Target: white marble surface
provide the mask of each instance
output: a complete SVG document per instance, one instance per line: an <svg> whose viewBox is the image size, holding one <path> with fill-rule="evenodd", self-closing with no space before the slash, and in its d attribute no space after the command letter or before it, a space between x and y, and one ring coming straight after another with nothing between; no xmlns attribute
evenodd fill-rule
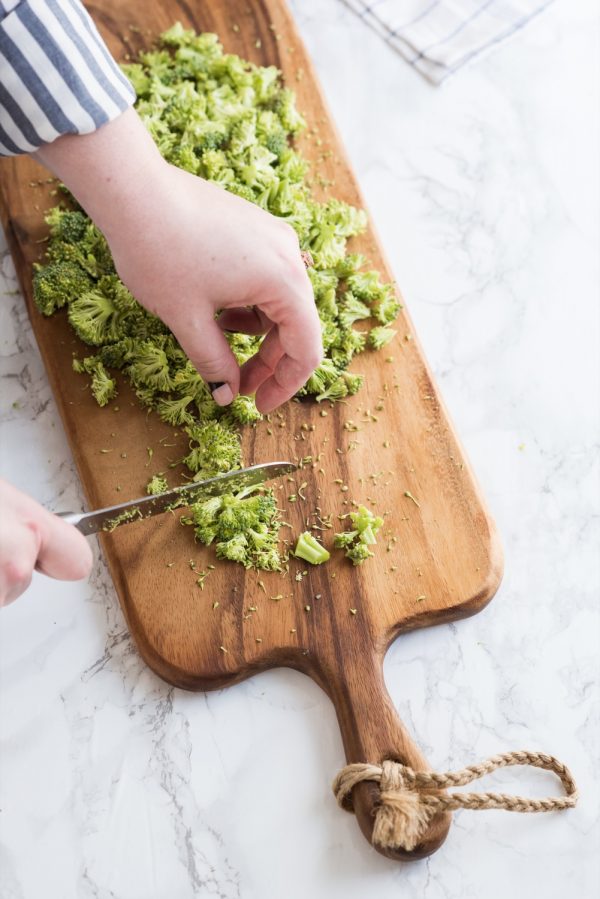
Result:
<svg viewBox="0 0 600 899"><path fill-rule="evenodd" d="M534 817L495 812L459 812L447 842L431 859L405 866L386 861L367 846L351 816L338 811L328 785L344 758L331 704L313 683L293 672L274 671L222 692L195 696L167 687L145 668L133 647L102 559L89 584L65 585L36 577L27 595L1 614L0 896L4 899L183 899L198 896L251 899L493 899L598 895L598 439L598 69L596 2L557 3L510 43L436 90L427 85L337 0L292 3L430 361L496 518L506 551L506 575L497 597L483 613L467 621L403 637L389 650L385 678L398 709L436 768L457 767L510 748L544 749L571 765L583 793L575 811ZM1 472L51 507L77 506L82 500L69 452L16 286L11 259L4 254L1 269L6 294L0 306ZM557 787L549 775L524 772L499 778L504 787L540 795Z"/></svg>

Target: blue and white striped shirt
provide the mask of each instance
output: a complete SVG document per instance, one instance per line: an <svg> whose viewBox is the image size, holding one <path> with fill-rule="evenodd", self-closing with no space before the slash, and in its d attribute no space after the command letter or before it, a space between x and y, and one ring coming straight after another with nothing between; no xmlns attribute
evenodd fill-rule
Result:
<svg viewBox="0 0 600 899"><path fill-rule="evenodd" d="M109 52L89 15L78 0L0 0L0 157L32 152L64 134L87 134L117 117L135 101L135 93Z"/></svg>

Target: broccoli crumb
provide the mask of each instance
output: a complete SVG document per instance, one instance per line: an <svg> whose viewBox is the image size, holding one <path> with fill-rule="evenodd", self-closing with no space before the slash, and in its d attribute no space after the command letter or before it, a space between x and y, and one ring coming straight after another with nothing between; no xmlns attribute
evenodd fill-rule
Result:
<svg viewBox="0 0 600 899"><path fill-rule="evenodd" d="M169 487L167 480L162 474L155 474L148 482L146 486L146 493L150 495L159 495L168 491Z"/></svg>
<svg viewBox="0 0 600 899"><path fill-rule="evenodd" d="M131 509L127 509L120 513L112 519L108 521L106 521L102 528L103 531L109 533L116 529L119 525L139 519L143 519L142 511L139 508L135 507Z"/></svg>

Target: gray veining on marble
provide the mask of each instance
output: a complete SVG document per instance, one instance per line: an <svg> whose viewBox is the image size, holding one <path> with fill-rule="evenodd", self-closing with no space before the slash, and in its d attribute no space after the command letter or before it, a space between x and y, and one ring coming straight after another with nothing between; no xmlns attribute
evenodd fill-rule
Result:
<svg viewBox="0 0 600 899"><path fill-rule="evenodd" d="M428 86L338 0L291 3L423 344L498 524L506 555L506 575L498 595L483 613L466 621L404 636L389 650L385 675L394 702L435 768L445 771L512 748L542 749L571 765L583 794L573 812L539 816L459 812L445 846L429 860L402 867L371 852L351 816L337 809L329 784L344 758L331 704L315 685L295 672L269 672L237 687L207 695L191 695L166 686L144 667L130 639L103 561L99 556L89 584L61 584L36 576L28 595L3 612L0 623L0 896L5 899L185 899L198 896L249 899L506 899L591 897L600 886L598 810L599 534L598 80L592 57L599 50L595 2L556 4L512 41L438 90ZM0 266L1 473L51 508L80 508L83 498L4 244ZM494 778L506 790L540 795L557 790L552 776L517 770Z"/></svg>

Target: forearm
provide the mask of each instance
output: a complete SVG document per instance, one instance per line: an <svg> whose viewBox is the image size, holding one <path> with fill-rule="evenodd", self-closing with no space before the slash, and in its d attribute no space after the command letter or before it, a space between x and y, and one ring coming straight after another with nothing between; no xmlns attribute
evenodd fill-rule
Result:
<svg viewBox="0 0 600 899"><path fill-rule="evenodd" d="M67 135L40 148L35 155L49 169L63 181L110 242L118 229L122 230L130 225L138 228L143 227L144 202L150 203L157 188L157 174L166 166L152 139L135 111L131 108L116 119L88 135Z"/></svg>

